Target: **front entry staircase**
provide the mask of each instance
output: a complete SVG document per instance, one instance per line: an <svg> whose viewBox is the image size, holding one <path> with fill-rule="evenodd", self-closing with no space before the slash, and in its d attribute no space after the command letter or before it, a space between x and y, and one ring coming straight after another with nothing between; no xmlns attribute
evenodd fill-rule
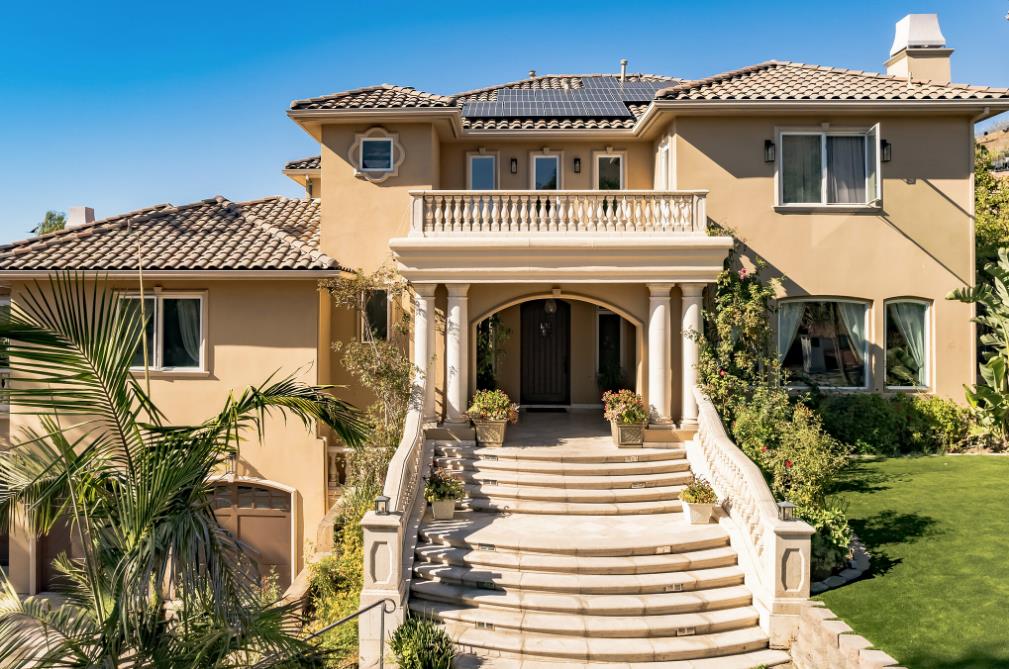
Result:
<svg viewBox="0 0 1009 669"><path fill-rule="evenodd" d="M535 443L478 449L472 442L435 442L435 464L457 472L465 483L468 496L453 521L435 521L428 515L421 521L410 586L409 609L442 622L461 650L456 666L495 669L544 669L585 666L648 669L744 669L788 663L788 653L770 648L728 534L720 525L690 526L684 520L678 495L692 477L681 443L648 443L649 448L617 449L606 437L569 444L540 445Z"/></svg>

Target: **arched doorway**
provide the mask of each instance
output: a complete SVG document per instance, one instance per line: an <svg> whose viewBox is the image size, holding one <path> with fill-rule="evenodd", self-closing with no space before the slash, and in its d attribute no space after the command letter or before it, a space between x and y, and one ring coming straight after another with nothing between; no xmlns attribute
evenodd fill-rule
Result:
<svg viewBox="0 0 1009 669"><path fill-rule="evenodd" d="M240 479L235 481L220 481L214 485L213 507L215 515L222 526L238 540L254 563L261 581L275 577L277 586L282 593L293 580L292 532L293 493L264 481Z"/></svg>

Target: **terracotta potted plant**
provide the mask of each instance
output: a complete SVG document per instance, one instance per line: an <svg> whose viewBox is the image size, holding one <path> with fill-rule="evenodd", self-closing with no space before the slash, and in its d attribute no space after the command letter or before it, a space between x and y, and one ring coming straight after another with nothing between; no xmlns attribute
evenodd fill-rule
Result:
<svg viewBox="0 0 1009 669"><path fill-rule="evenodd" d="M437 520L450 520L454 517L455 505L456 501L463 498L465 494L462 482L445 469L439 468L433 470L430 475L426 478L424 492L425 499L430 503L433 517Z"/></svg>
<svg viewBox="0 0 1009 669"><path fill-rule="evenodd" d="M642 447L644 440L644 432L648 416L648 411L641 396L628 389L624 389L617 391L606 391L602 397L605 418L610 421L612 434L615 445L619 447Z"/></svg>
<svg viewBox="0 0 1009 669"><path fill-rule="evenodd" d="M486 447L498 447L504 443L506 424L518 422L518 406L512 402L507 394L500 390L482 390L475 393L467 413L474 424L476 433L476 439L479 446Z"/></svg>
<svg viewBox="0 0 1009 669"><path fill-rule="evenodd" d="M711 485L703 478L698 477L693 480L680 495L686 517L690 524L708 524L713 516L713 510L717 503L717 496Z"/></svg>

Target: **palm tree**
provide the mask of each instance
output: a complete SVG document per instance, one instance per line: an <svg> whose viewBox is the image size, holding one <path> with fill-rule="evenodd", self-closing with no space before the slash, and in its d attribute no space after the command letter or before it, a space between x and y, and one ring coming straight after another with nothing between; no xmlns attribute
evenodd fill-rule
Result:
<svg viewBox="0 0 1009 669"><path fill-rule="evenodd" d="M9 402L38 417L10 450L0 452L0 532L9 531L18 515L37 534L47 533L59 522L67 522L84 552L80 560L59 556L53 566L66 582L61 603L53 606L38 597L20 601L4 578L0 604L0 666L63 667L241 667L271 657L311 656L310 645L287 631L291 608L266 599L255 569L234 539L216 521L211 504L212 476L221 472L245 434L261 434L264 415L279 411L300 419L307 427L320 420L350 445L361 443L367 426L354 408L332 396L328 387L306 385L291 378L272 380L226 397L219 412L199 425L169 426L144 387L130 371L131 361L145 334L138 314L120 308L117 293L98 278L63 273L30 288L0 321L0 354L8 358L15 382Z"/></svg>

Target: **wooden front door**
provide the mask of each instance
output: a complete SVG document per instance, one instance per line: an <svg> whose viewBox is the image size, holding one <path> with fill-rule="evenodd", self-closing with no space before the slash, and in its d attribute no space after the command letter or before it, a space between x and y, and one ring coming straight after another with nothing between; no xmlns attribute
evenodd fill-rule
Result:
<svg viewBox="0 0 1009 669"><path fill-rule="evenodd" d="M538 300L523 303L521 309L521 404L566 405L570 403L570 304L560 300Z"/></svg>

